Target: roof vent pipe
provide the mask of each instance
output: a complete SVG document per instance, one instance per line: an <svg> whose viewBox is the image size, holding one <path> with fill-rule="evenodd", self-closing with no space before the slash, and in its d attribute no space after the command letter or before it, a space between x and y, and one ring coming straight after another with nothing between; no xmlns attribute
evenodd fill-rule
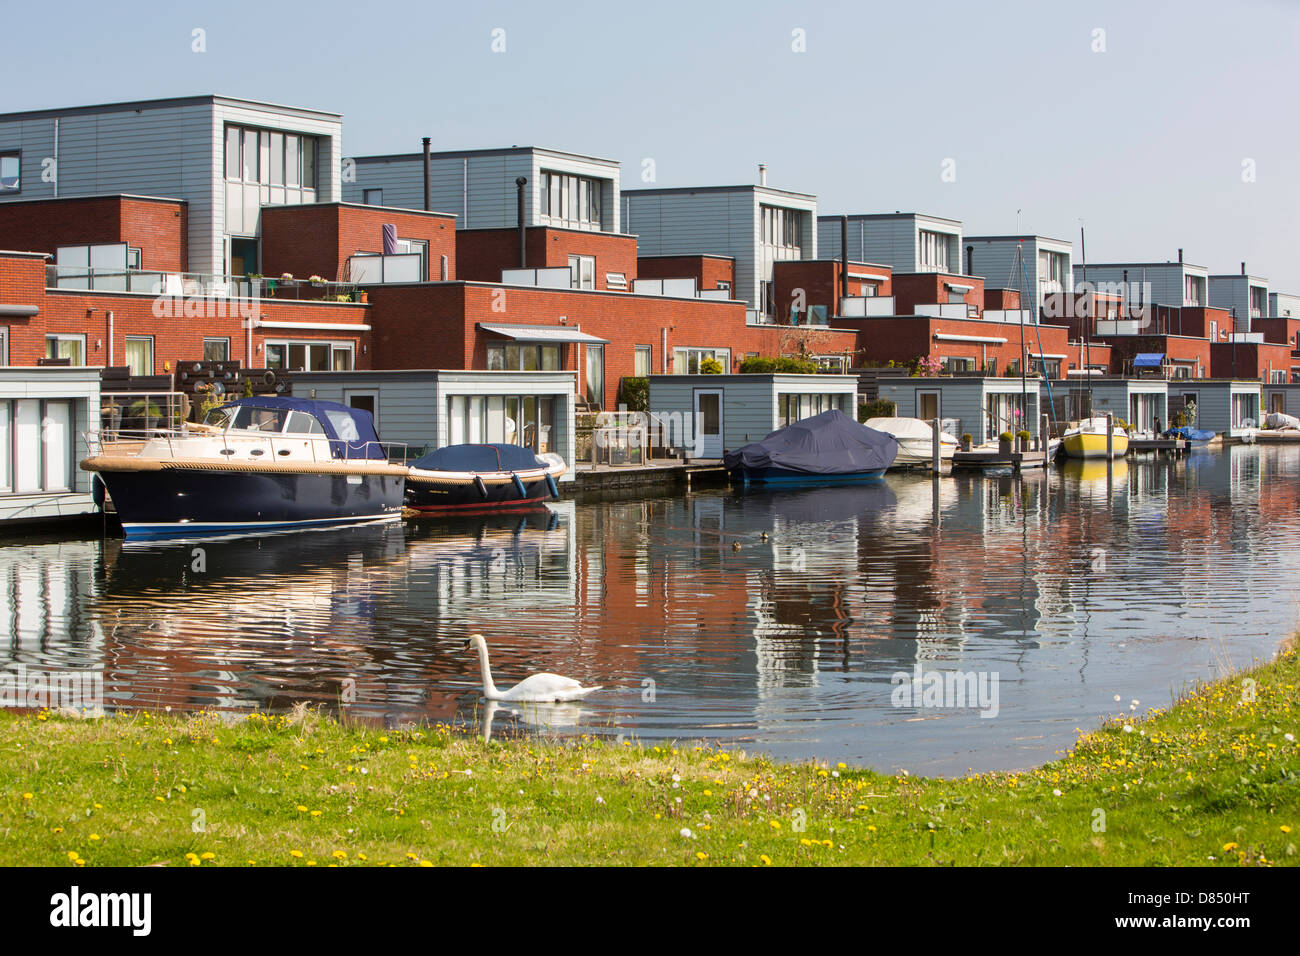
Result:
<svg viewBox="0 0 1300 956"><path fill-rule="evenodd" d="M847 245L848 241L848 215L841 215L841 297L846 299L849 295L849 262Z"/></svg>
<svg viewBox="0 0 1300 956"><path fill-rule="evenodd" d="M526 243L525 188L528 178L520 176L515 181L517 188L517 220L519 255L519 268L523 269L527 267Z"/></svg>
<svg viewBox="0 0 1300 956"><path fill-rule="evenodd" d="M431 141L430 137L423 137L422 141L423 163L423 187L424 211L431 211L431 170L430 151Z"/></svg>
<svg viewBox="0 0 1300 956"><path fill-rule="evenodd" d="M1181 248L1179 248L1178 253L1178 262L1181 264L1184 260L1184 250Z"/></svg>
<svg viewBox="0 0 1300 956"><path fill-rule="evenodd" d="M759 176L759 186L767 186L767 168L765 164L760 163L758 166Z"/></svg>
<svg viewBox="0 0 1300 956"><path fill-rule="evenodd" d="M1241 263L1241 273L1244 277L1247 273L1246 264L1243 260Z"/></svg>

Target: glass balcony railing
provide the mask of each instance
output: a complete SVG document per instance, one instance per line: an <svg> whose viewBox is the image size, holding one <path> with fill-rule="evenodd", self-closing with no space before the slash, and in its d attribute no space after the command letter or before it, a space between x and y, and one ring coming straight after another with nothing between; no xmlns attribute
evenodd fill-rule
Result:
<svg viewBox="0 0 1300 956"><path fill-rule="evenodd" d="M46 266L46 286L51 289L133 293L172 297L279 298L303 300L357 301L357 285L353 283L278 277L257 277L194 273L93 268L50 264Z"/></svg>

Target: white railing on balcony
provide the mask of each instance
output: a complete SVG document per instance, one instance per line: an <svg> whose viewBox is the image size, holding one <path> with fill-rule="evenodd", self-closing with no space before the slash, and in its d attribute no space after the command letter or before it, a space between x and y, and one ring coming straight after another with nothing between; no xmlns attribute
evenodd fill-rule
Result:
<svg viewBox="0 0 1300 956"><path fill-rule="evenodd" d="M762 314L759 310L753 309L746 309L746 325L776 325L775 317Z"/></svg>
<svg viewBox="0 0 1300 956"><path fill-rule="evenodd" d="M502 269L502 284L558 289L568 289L572 287L572 272L567 266L535 269Z"/></svg>
<svg viewBox="0 0 1300 956"><path fill-rule="evenodd" d="M633 285L633 293L648 295L658 295L685 298L692 298L697 297L696 280L692 278L645 279L635 279Z"/></svg>
<svg viewBox="0 0 1300 956"><path fill-rule="evenodd" d="M966 319L971 317L971 310L965 302L958 303L945 303L921 304L914 306L914 315L952 319Z"/></svg>
<svg viewBox="0 0 1300 956"><path fill-rule="evenodd" d="M353 283L359 285L368 285L392 283L408 283L425 281L421 269L424 257L418 253L384 255L378 254L357 254L348 258L348 275Z"/></svg>
<svg viewBox="0 0 1300 956"><path fill-rule="evenodd" d="M1100 320L1096 322L1096 335L1135 335L1143 333L1146 329L1147 323L1143 321L1133 320L1116 320L1112 321Z"/></svg>
<svg viewBox="0 0 1300 956"><path fill-rule="evenodd" d="M983 320L987 321L1014 324L1036 324L1037 320L1032 310L1025 310L985 310L983 314Z"/></svg>
<svg viewBox="0 0 1300 956"><path fill-rule="evenodd" d="M893 296L856 296L852 297L841 297L839 301L839 315L843 317L858 317L891 316L895 314L895 300Z"/></svg>

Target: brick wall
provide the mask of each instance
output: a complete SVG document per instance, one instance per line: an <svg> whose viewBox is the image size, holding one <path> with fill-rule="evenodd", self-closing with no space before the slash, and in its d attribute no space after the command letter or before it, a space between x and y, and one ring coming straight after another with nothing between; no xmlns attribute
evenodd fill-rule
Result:
<svg viewBox="0 0 1300 956"><path fill-rule="evenodd" d="M1233 378L1251 380L1270 381L1272 372L1286 372L1285 381L1289 381L1292 362L1291 349L1288 345L1268 343L1219 343L1210 344L1210 376L1216 378Z"/></svg>
<svg viewBox="0 0 1300 956"><path fill-rule="evenodd" d="M1116 375L1123 375L1130 369L1133 359L1140 353L1163 353L1171 360L1177 360L1183 363L1200 363L1201 377L1209 377L1211 373L1210 343L1207 339L1191 336L1156 335L1107 337L1103 341L1111 347L1110 373Z"/></svg>
<svg viewBox="0 0 1300 956"><path fill-rule="evenodd" d="M982 312L984 308L984 281L981 277L938 273L894 273L892 277L892 293L896 299L896 312L900 315L912 315L916 305L949 303L950 291L946 286L948 282L973 287L963 294L963 301Z"/></svg>
<svg viewBox="0 0 1300 956"><path fill-rule="evenodd" d="M1019 360L1021 355L1020 325L977 320L940 319L921 316L907 316L894 318L838 318L835 325L856 330L858 354L862 363L908 362L917 357L974 359L976 370L983 370L989 360L995 361L999 374L1011 363ZM1025 348L1031 354L1068 355L1068 331L1064 326L1025 327ZM968 342L936 339L937 334L1006 339L1005 343ZM1066 360L1062 365L1063 372L1069 364Z"/></svg>
<svg viewBox="0 0 1300 956"><path fill-rule="evenodd" d="M0 204L0 248L21 251L37 251L54 255L57 246L124 242L141 250L141 267L146 270L185 271L187 267L188 206L185 202L108 196L5 203Z"/></svg>
<svg viewBox="0 0 1300 956"><path fill-rule="evenodd" d="M840 260L792 260L773 263L773 287L774 301L780 305L779 321L787 321L798 290L803 290L806 304L804 311L816 305L826 306L828 316L837 316L840 293L841 265ZM849 296L861 296L872 286L879 297L892 295L892 280L876 283L853 277L854 272L890 275L889 267L850 262Z"/></svg>
<svg viewBox="0 0 1300 956"><path fill-rule="evenodd" d="M383 252L382 225L395 224L400 239L428 241L428 263L426 280L439 281L441 273L441 256L448 256L448 278L455 279L457 267L455 217L445 214L335 203L264 207L262 211L262 272L270 278L288 272L300 279L318 275L333 281L344 279L348 257L357 252Z"/></svg>
<svg viewBox="0 0 1300 956"><path fill-rule="evenodd" d="M730 257L707 255L679 255L638 257L636 267L637 277L648 279L695 278L699 289L716 289L719 282L725 282L735 293L735 260Z"/></svg>
<svg viewBox="0 0 1300 956"><path fill-rule="evenodd" d="M666 340L670 367L673 348L730 348L733 372L748 352L774 356L791 346L789 329L745 325L743 303L612 293L548 290L481 284L454 283L395 289L376 289L372 292L374 368L485 368L487 343L505 343L508 339L478 329L478 323L559 326L563 316L566 325L605 340L605 407L614 408L620 379L633 374L636 345L651 345L652 370L663 371ZM815 344L817 352L840 353L853 348L854 336L850 333L818 330ZM577 347L568 344L562 351L564 368L579 371L579 387L585 389L585 368L580 367Z"/></svg>
<svg viewBox="0 0 1300 956"><path fill-rule="evenodd" d="M595 260L595 281L597 290L608 290L606 273L622 273L626 279L628 291L637 277L636 237L631 236L546 227L528 227L525 234L526 268L569 268L569 255L593 256ZM457 278L468 281L500 283L502 270L519 268L518 233L516 229L474 229L457 231L458 269Z"/></svg>

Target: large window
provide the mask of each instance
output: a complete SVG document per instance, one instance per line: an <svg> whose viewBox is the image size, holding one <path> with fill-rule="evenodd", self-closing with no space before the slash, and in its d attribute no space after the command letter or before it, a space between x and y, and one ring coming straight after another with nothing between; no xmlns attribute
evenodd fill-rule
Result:
<svg viewBox="0 0 1300 956"><path fill-rule="evenodd" d="M125 359L132 376L145 376L154 374L154 339L150 336L125 336Z"/></svg>
<svg viewBox="0 0 1300 956"><path fill-rule="evenodd" d="M0 327L0 366L9 365L9 333L7 327Z"/></svg>
<svg viewBox="0 0 1300 956"><path fill-rule="evenodd" d="M541 216L552 221L568 225L601 227L601 206L602 180L548 171L542 171L539 177L541 194L540 199Z"/></svg>
<svg viewBox="0 0 1300 956"><path fill-rule="evenodd" d="M548 396L516 395L494 396L451 396L448 400L449 444L495 442L521 445L539 453L553 451L557 440L555 433L555 398Z"/></svg>
<svg viewBox="0 0 1300 956"><path fill-rule="evenodd" d="M488 345L486 352L488 370L526 371L554 371L560 368L560 345L519 344Z"/></svg>
<svg viewBox="0 0 1300 956"><path fill-rule="evenodd" d="M951 236L945 234L924 230L919 230L919 268L923 271L930 271L947 272L949 268L949 248Z"/></svg>
<svg viewBox="0 0 1300 956"><path fill-rule="evenodd" d="M75 414L72 400L17 399L0 401L0 493L11 494L71 491L74 479L74 460Z"/></svg>
<svg viewBox="0 0 1300 956"><path fill-rule="evenodd" d="M604 347L600 345L586 345L586 399L588 404L596 408L603 408L605 378Z"/></svg>
<svg viewBox="0 0 1300 956"><path fill-rule="evenodd" d="M1204 301L1203 286L1205 280L1199 276L1187 275L1185 278L1185 300L1184 305L1189 306L1198 306L1202 305Z"/></svg>
<svg viewBox="0 0 1300 956"><path fill-rule="evenodd" d="M226 129L226 180L275 186L299 186L314 190L316 181L316 139L312 137L228 125Z"/></svg>
<svg viewBox="0 0 1300 956"><path fill-rule="evenodd" d="M1059 293L1065 290L1066 272L1066 255L1058 252L1040 250L1038 256L1038 282L1040 293L1045 294Z"/></svg>
<svg viewBox="0 0 1300 956"><path fill-rule="evenodd" d="M80 366L85 364L85 335L72 335L52 334L46 336L46 357L53 359L67 358L70 365Z"/></svg>
<svg viewBox="0 0 1300 956"><path fill-rule="evenodd" d="M673 374L698 374L700 370L700 363L706 359L714 359L721 363L724 374L730 370L730 349L710 349L682 348L673 350Z"/></svg>
<svg viewBox="0 0 1300 956"><path fill-rule="evenodd" d="M834 394L792 394L782 393L777 395L778 415L778 427L784 427L806 418L834 409L841 409L842 396Z"/></svg>
<svg viewBox="0 0 1300 956"><path fill-rule="evenodd" d="M271 369L280 369L292 371L347 371L353 369L354 347L351 343L323 342L298 342L280 341L266 343L266 368Z"/></svg>
<svg viewBox="0 0 1300 956"><path fill-rule="evenodd" d="M805 214L801 211L766 205L760 205L761 229L761 240L763 244L788 249L800 249L802 242L802 232Z"/></svg>
<svg viewBox="0 0 1300 956"><path fill-rule="evenodd" d="M652 346L639 346L635 346L634 365L634 377L646 377L652 374L652 355L653 351Z"/></svg>
<svg viewBox="0 0 1300 956"><path fill-rule="evenodd" d="M1249 292L1249 305L1251 318L1259 318L1264 316L1267 311L1267 289L1262 287L1250 287Z"/></svg>
<svg viewBox="0 0 1300 956"><path fill-rule="evenodd" d="M228 361L230 356L230 338L205 337L203 347L203 361Z"/></svg>
<svg viewBox="0 0 1300 956"><path fill-rule="evenodd" d="M0 155L0 194L17 193L21 191L21 153L17 150L1 150Z"/></svg>

